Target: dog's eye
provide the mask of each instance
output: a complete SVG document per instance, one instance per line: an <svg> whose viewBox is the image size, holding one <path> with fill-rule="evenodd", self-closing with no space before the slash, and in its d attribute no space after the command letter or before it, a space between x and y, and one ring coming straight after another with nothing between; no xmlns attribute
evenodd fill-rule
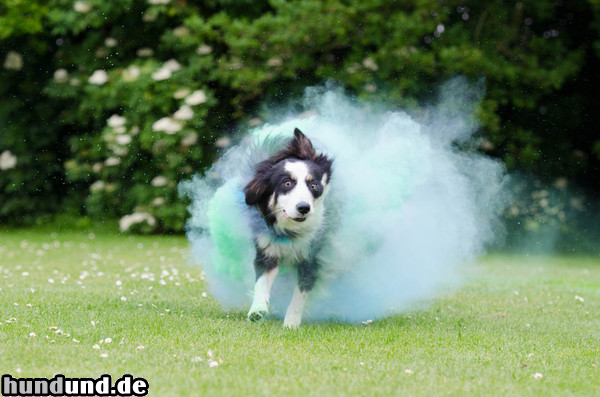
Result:
<svg viewBox="0 0 600 397"><path fill-rule="evenodd" d="M312 183L311 182L310 187L312 190L317 190L318 186L316 183Z"/></svg>
<svg viewBox="0 0 600 397"><path fill-rule="evenodd" d="M283 185L286 187L291 187L293 183L292 182L291 180L287 180L283 182Z"/></svg>

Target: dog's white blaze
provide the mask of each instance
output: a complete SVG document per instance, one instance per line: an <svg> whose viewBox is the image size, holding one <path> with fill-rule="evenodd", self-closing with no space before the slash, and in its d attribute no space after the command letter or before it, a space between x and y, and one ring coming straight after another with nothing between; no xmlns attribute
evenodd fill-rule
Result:
<svg viewBox="0 0 600 397"><path fill-rule="evenodd" d="M269 304L270 298L270 292L275 279L279 271L279 267L274 268L265 272L258 278L255 284L253 301L251 306L250 313L262 311L268 311Z"/></svg>
<svg viewBox="0 0 600 397"><path fill-rule="evenodd" d="M314 210L314 198L308 187L306 182L309 174L309 170L305 162L299 161L286 161L284 168L289 172L291 176L296 182L296 184L292 190L286 194L278 196L277 203L281 209L285 211L289 217L296 218L304 216L298 212L296 207L299 203L304 202L309 204L311 208L309 213L306 215L310 215Z"/></svg>
<svg viewBox="0 0 600 397"><path fill-rule="evenodd" d="M325 212L322 202L328 191L328 174L324 174L320 181L323 186L323 194L315 200L306 182L313 178L306 163L302 161L286 161L284 168L297 183L292 190L286 194L279 195L275 200L275 193L269 198L268 207L275 215L276 221L273 227L276 233L263 233L256 236L257 245L268 256L277 260L280 266L292 266L306 259L310 253L312 241L317 232L324 224ZM253 301L249 314L258 313L262 311L268 312L269 301L271 288L279 269L275 268L259 277L255 285ZM285 315L284 326L288 328L299 328L307 295L306 291L302 292L297 285ZM297 204L304 202L310 205L310 211L304 216L297 211ZM305 221L299 222L292 218L304 217ZM291 235L291 237L281 237Z"/></svg>
<svg viewBox="0 0 600 397"><path fill-rule="evenodd" d="M292 299L287 309L286 314L284 320L284 327L291 328L298 328L301 322L303 310L307 295L306 291L302 292L297 285L296 287Z"/></svg>

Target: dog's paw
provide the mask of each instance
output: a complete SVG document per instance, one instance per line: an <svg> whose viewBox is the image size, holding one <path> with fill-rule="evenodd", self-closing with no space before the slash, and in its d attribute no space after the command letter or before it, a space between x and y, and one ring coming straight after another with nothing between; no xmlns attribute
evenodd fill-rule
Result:
<svg viewBox="0 0 600 397"><path fill-rule="evenodd" d="M252 305L252 306L247 316L249 321L256 322L260 321L264 319L268 313L268 304L264 304L266 305Z"/></svg>
<svg viewBox="0 0 600 397"><path fill-rule="evenodd" d="M286 314L283 325L284 328L293 329L297 329L300 327L302 315L300 314Z"/></svg>
<svg viewBox="0 0 600 397"><path fill-rule="evenodd" d="M262 320L266 316L267 312L268 311L262 310L254 312L252 312L252 311L248 313L248 320L252 322L258 322Z"/></svg>

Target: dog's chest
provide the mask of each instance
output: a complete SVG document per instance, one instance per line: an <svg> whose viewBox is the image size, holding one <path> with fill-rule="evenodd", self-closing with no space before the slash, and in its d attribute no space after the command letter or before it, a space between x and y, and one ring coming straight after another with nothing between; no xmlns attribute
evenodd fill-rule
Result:
<svg viewBox="0 0 600 397"><path fill-rule="evenodd" d="M279 237L269 233L265 233L257 236L257 244L264 254L279 261L280 265L284 266L287 264L295 264L303 260L308 257L311 248L309 239L301 238L297 238Z"/></svg>

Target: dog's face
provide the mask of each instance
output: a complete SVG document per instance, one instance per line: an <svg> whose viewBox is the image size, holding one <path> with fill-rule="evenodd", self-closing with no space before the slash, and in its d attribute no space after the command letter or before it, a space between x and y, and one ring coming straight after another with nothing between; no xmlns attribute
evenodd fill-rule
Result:
<svg viewBox="0 0 600 397"><path fill-rule="evenodd" d="M311 142L300 130L296 129L292 140L289 145L267 160L257 165L256 174L244 189L247 204L257 206L268 223L276 223L280 226L287 229L296 229L297 224L307 221L319 208L321 202L327 190L327 186L330 179L332 161L323 155L316 155Z"/></svg>
<svg viewBox="0 0 600 397"><path fill-rule="evenodd" d="M312 214L327 185L328 177L328 173L315 163L310 161L296 160L284 160L276 165L274 171L272 178L271 190L273 190L269 198L268 205L269 210L276 216L278 222L283 222L289 219L295 222L303 222Z"/></svg>

